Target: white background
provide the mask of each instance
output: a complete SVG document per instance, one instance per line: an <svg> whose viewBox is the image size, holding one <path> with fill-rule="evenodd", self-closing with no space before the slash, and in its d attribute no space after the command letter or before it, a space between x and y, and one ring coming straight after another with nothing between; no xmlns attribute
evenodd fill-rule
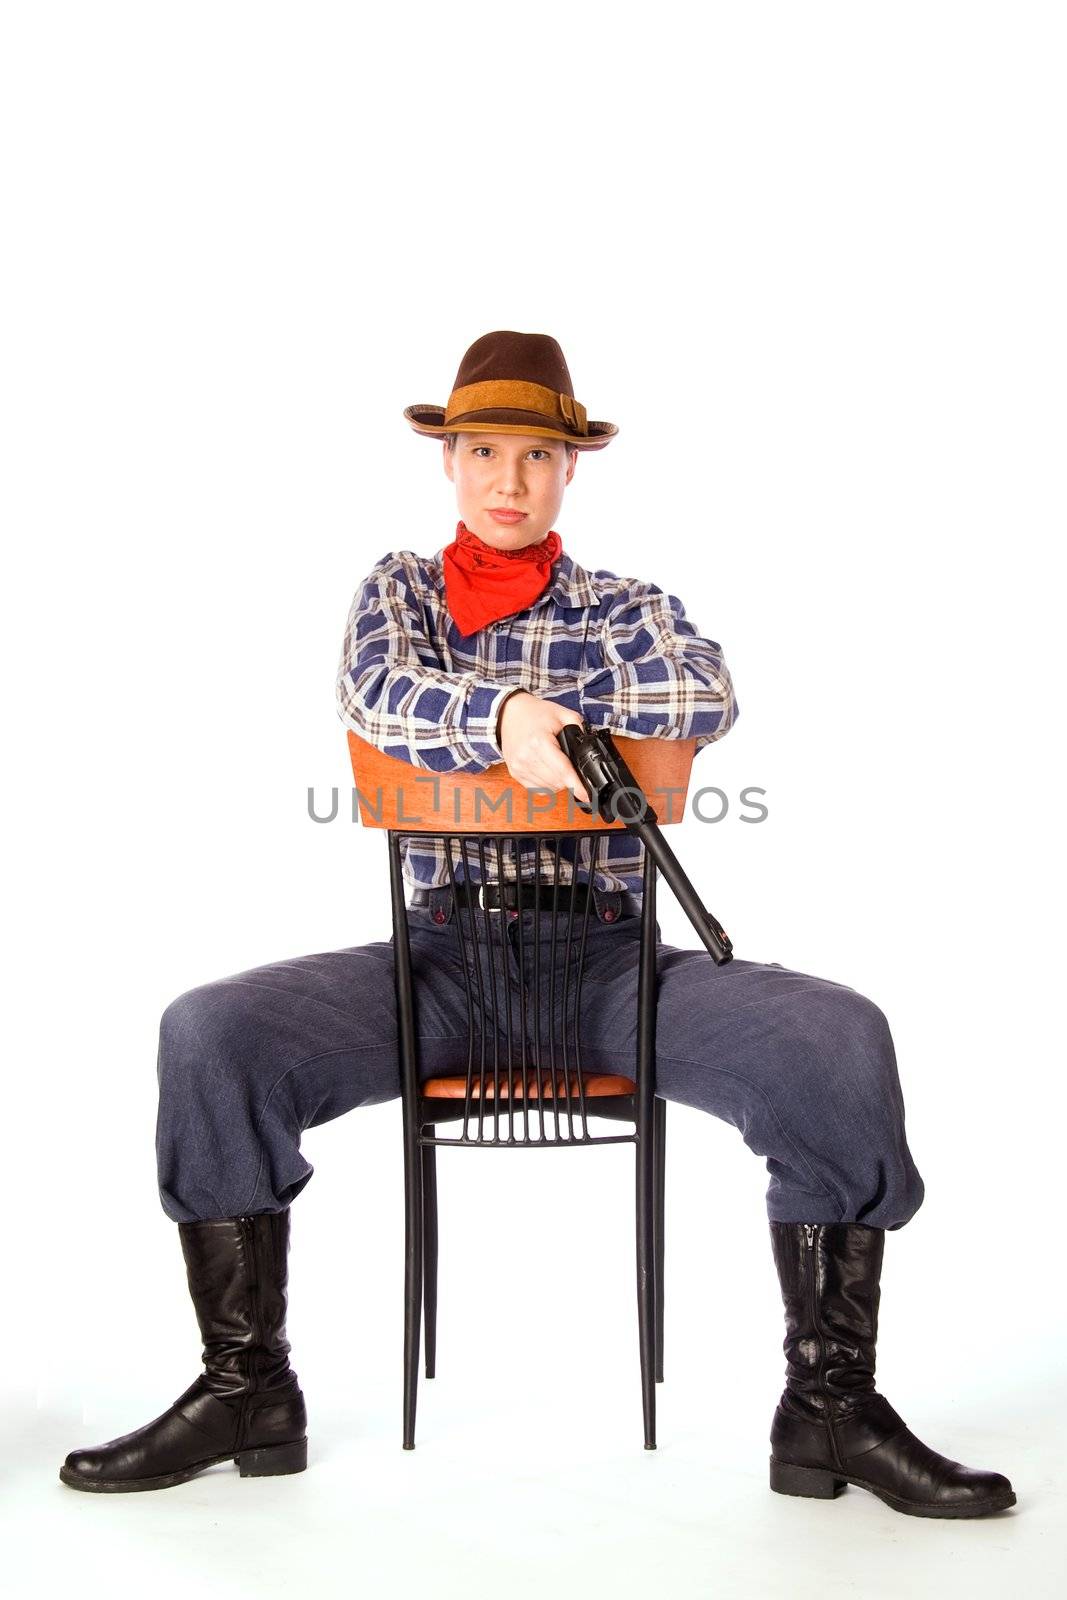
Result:
<svg viewBox="0 0 1067 1600"><path fill-rule="evenodd" d="M776 1595L1053 1593L1063 1578L1061 787L1064 294L1063 11L1039 4L356 6L195 3L5 6L0 41L6 750L5 1387L13 1425L3 1471L24 1587L77 1582L79 1594L349 1594L643 1593ZM384 837L307 819L306 792L352 782L332 688L346 610L362 574L391 548L432 553L453 536L457 510L435 444L410 432L402 407L446 399L464 348L494 327L553 333L590 415L620 425L609 449L580 459L556 526L579 563L658 581L727 652L742 711L736 728L693 769L703 783L767 788L766 824L687 822L670 840L741 954L845 980L878 1001L892 1022L924 1207L885 1243L879 1386L934 1449L1013 1478L1017 1510L973 1524L904 1519L858 1488L827 1504L770 1494L766 1435L783 1376L781 1309L762 1207L767 1175L733 1128L686 1108L669 1109L666 1373L655 1454L641 1450L630 1149L443 1159L439 1377L421 1385L417 1450L401 1452L402 1176L399 1103L361 1111L305 1135L315 1175L294 1206L289 1335L311 1413L311 1469L300 1478L242 1482L228 1466L162 1495L73 1495L55 1476L66 1451L129 1431L165 1408L198 1371L199 1348L174 1226L157 1203L153 1145L157 1017L182 989L261 962L389 936ZM573 1208L602 1214L595 1255L565 1248ZM665 890L661 919L669 943L696 943Z"/></svg>

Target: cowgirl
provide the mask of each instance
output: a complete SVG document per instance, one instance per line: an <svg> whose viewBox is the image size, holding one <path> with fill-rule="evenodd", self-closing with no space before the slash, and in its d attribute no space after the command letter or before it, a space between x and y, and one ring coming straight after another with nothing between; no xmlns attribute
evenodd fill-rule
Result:
<svg viewBox="0 0 1067 1600"><path fill-rule="evenodd" d="M427 771L477 771L503 761L516 782L589 797L556 738L563 726L583 722L634 737L693 738L697 751L727 733L738 711L720 645L700 635L678 599L653 584L577 565L553 528L580 452L605 448L618 429L587 418L554 338L500 330L479 338L464 355L446 407L411 405L404 414L417 433L441 440L460 515L454 540L430 559L405 550L383 554L356 593L348 620L336 693L342 721L386 752ZM785 1306L787 1382L772 1421L770 1487L786 1494L833 1498L848 1482L868 1489L897 1511L929 1517L978 1517L1016 1503L1004 1476L963 1466L922 1444L874 1385L883 1241L917 1212L925 1190L908 1148L893 1040L882 1010L846 984L737 957L720 968L706 951L660 945L657 966L656 1093L730 1122L767 1165L769 1234ZM161 1205L177 1225L204 1345L204 1370L162 1416L116 1441L70 1453L59 1474L72 1488L120 1492L178 1484L220 1460L236 1459L242 1475L290 1473L306 1465L306 1412L285 1335L289 1207L314 1171L299 1150L302 1130L400 1094L391 943L383 941L262 966L178 995L161 1018L156 1144ZM574 862L571 895L591 897L599 922L614 923L598 973L602 1000L583 1021L582 1059L593 1072L619 1059L618 1018L635 1015L643 846L625 829L607 833L592 883ZM431 952L415 973L421 1072L443 1073L467 1027L465 987ZM448 866L439 846L408 836L402 844L414 959L454 912ZM515 915L532 900L534 884L513 882L503 892Z"/></svg>

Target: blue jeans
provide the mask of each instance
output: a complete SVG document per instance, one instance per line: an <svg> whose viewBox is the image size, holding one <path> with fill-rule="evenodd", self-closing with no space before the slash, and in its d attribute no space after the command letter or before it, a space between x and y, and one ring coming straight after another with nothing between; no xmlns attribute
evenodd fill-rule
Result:
<svg viewBox="0 0 1067 1600"><path fill-rule="evenodd" d="M719 968L704 948L677 948L658 943L655 1091L665 1099L700 1109L734 1126L771 1175L765 1201L770 1221L855 1222L900 1229L920 1207L925 1189L907 1146L903 1100L889 1025L879 1007L846 984L738 957ZM167 1217L189 1221L284 1209L314 1173L300 1149L301 1133L356 1108L398 1098L400 1089L392 939L275 962L193 988L169 1003L161 1019L158 1061L159 1104L156 1134L159 1193ZM640 922L628 898L598 893L588 921L579 1036L582 1064L588 1071L634 1071ZM450 891L430 891L428 905L407 907L421 1077L465 1071L468 1028L466 987ZM531 983L536 920L543 974L552 913L526 910L517 915L490 914L491 938L485 939L483 911L476 916L480 963L496 975L499 995Z"/></svg>

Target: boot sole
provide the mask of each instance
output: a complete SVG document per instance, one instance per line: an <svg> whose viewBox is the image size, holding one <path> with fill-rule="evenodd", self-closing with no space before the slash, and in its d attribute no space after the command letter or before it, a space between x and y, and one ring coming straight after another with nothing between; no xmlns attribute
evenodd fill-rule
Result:
<svg viewBox="0 0 1067 1600"><path fill-rule="evenodd" d="M231 1451L205 1459L181 1470L156 1476L136 1479L92 1479L69 1470L64 1466L59 1469L59 1477L63 1483L76 1490L101 1493L139 1492L167 1488L187 1481L212 1466L230 1461L235 1462L242 1478L290 1474L305 1470L307 1465L307 1437L281 1445L257 1447L238 1452Z"/></svg>
<svg viewBox="0 0 1067 1600"><path fill-rule="evenodd" d="M923 1517L965 1519L983 1516L1007 1509L1016 1504L1017 1495L1011 1490L982 1503L955 1506L905 1501L891 1494L883 1488L858 1476L838 1471L799 1466L778 1461L772 1456L770 1460L770 1488L776 1492L788 1495L824 1499L836 1498L848 1484L860 1487L873 1494L893 1509L902 1513Z"/></svg>

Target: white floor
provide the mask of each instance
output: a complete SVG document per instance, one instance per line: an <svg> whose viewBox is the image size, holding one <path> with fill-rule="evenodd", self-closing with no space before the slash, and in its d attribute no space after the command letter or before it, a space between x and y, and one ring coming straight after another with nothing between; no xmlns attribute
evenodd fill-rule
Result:
<svg viewBox="0 0 1067 1600"><path fill-rule="evenodd" d="M642 1449L636 1364L613 1356L580 1360L562 1347L537 1367L527 1362L525 1383L490 1349L448 1347L437 1377L421 1387L417 1448L400 1449L398 1380L356 1398L341 1366L331 1374L306 1359L301 1373L311 1412L309 1470L287 1478L243 1481L229 1464L166 1492L104 1497L72 1492L55 1475L66 1450L126 1431L160 1411L184 1384L129 1386L86 1422L74 1410L14 1402L3 1479L5 1568L16 1575L7 1592L19 1597L39 1594L197 1596L582 1595L606 1590L616 1596L835 1596L1061 1596L1067 1575L1067 1509L1062 1481L1062 1390L1053 1405L1036 1372L1004 1387L993 1402L957 1391L949 1405L926 1394L904 1414L926 1441L966 1462L1009 1471L1020 1499L1016 1509L967 1523L903 1517L856 1487L829 1503L774 1496L767 1486L766 1426L775 1395L759 1405L745 1353L718 1383L680 1356L659 1391L659 1448ZM485 1375L480 1392L470 1391L476 1369Z"/></svg>
<svg viewBox="0 0 1067 1600"><path fill-rule="evenodd" d="M415 1451L400 1448L403 1228L397 1107L383 1105L314 1130L306 1139L317 1173L293 1209L288 1332L309 1412L309 1470L283 1479L242 1480L229 1464L167 1491L103 1497L69 1490L56 1476L67 1451L123 1434L161 1413L199 1371L200 1348L174 1227L154 1205L147 1157L142 1204L113 1200L65 1213L62 1232L12 1231L12 1284L27 1283L5 1324L0 1386L8 1428L0 1463L0 1542L7 1593L210 1600L217 1596L506 1596L719 1597L867 1600L897 1596L1042 1597L1067 1593L1067 1505L1062 1462L1067 1403L1061 1319L1052 1292L1020 1297L990 1263L1016 1259L1012 1214L991 1210L979 1229L958 1226L959 1201L942 1182L910 1227L886 1240L878 1362L879 1387L930 1447L971 1465L1007 1473L1019 1498L1012 1511L966 1523L905 1517L856 1487L828 1503L774 1495L767 1485L768 1429L784 1375L782 1309L763 1216L764 1176L731 1131L673 1107L668 1172L665 1382L657 1386L658 1449L643 1450L633 1265L631 1147L511 1158L479 1153L438 1162L442 1231L437 1378L420 1383ZM365 1148L380 1140L384 1175L368 1175Z"/></svg>

